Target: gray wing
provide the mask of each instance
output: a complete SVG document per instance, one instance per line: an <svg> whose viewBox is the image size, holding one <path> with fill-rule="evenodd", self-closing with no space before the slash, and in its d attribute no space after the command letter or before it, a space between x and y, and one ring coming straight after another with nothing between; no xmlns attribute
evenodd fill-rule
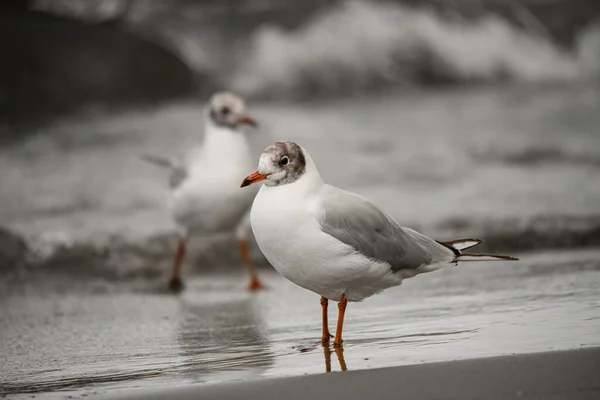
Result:
<svg viewBox="0 0 600 400"><path fill-rule="evenodd" d="M171 172L169 176L169 185L172 190L180 186L183 181L188 177L188 172L183 164L179 164L167 158L149 154L145 154L140 156L142 160L150 163L156 165L170 169Z"/></svg>
<svg viewBox="0 0 600 400"><path fill-rule="evenodd" d="M326 186L323 198L324 215L320 225L323 231L371 259L382 261L388 263L394 272L404 269L416 269L422 266L443 261L450 262L454 260L455 256L452 250L427 237L412 230L400 226L391 218L367 200L359 196L331 186Z"/></svg>

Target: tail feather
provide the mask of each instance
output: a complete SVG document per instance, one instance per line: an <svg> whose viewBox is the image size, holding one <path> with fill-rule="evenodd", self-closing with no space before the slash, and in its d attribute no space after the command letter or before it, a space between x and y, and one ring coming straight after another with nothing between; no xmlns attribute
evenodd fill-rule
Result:
<svg viewBox="0 0 600 400"><path fill-rule="evenodd" d="M174 163L169 159L164 157L148 154L142 154L141 156L140 154L140 159L146 162L163 167L167 168L174 169L175 167Z"/></svg>
<svg viewBox="0 0 600 400"><path fill-rule="evenodd" d="M500 255L482 254L464 254L461 252L482 243L482 240L469 238L467 239L461 239L445 242L438 242L441 244L451 249L455 254L455 262L482 261L514 261L519 259L513 257Z"/></svg>
<svg viewBox="0 0 600 400"><path fill-rule="evenodd" d="M507 256L500 255L478 254L462 254L456 258L456 262L479 261L515 261L519 260L518 258Z"/></svg>

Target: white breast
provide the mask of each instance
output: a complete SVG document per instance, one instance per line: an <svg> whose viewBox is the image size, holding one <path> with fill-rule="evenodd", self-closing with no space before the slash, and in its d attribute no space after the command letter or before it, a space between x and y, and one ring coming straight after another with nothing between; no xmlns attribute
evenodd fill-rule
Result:
<svg viewBox="0 0 600 400"><path fill-rule="evenodd" d="M257 243L267 259L278 272L291 281L300 286L332 300L337 301L343 292L352 301L359 301L388 287L401 283L401 278L393 275L388 265L372 261L358 253L353 249L321 231L320 224L320 191L307 195L300 181L291 184L274 187L263 186L254 200L251 213L251 224Z"/></svg>
<svg viewBox="0 0 600 400"><path fill-rule="evenodd" d="M242 191L239 187L241 180L252 171L254 163L250 155L249 147L242 133L224 130L220 131L213 127L208 133L203 147L188 169L188 178L177 188L172 192L171 205L173 217L178 226L195 235L204 235L233 230L251 205L258 188L254 187Z"/></svg>

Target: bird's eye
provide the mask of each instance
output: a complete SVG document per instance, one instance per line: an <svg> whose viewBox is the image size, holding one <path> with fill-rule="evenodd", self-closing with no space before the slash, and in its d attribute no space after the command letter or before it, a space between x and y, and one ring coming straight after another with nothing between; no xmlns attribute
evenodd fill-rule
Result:
<svg viewBox="0 0 600 400"><path fill-rule="evenodd" d="M286 156L284 156L280 159L279 164L279 165L284 166L288 164L289 162L289 158Z"/></svg>
<svg viewBox="0 0 600 400"><path fill-rule="evenodd" d="M228 115L231 111L229 107L226 106L221 108L221 113L224 115Z"/></svg>

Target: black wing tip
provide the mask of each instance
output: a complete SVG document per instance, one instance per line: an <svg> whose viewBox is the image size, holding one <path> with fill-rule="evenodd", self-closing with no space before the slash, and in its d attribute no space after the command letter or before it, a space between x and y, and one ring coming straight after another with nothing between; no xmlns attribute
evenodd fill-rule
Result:
<svg viewBox="0 0 600 400"><path fill-rule="evenodd" d="M443 245L454 250L457 250L461 255L464 250L470 249L484 242L479 239L469 238L460 239L443 242L437 241L438 243ZM465 245L466 242L469 245Z"/></svg>
<svg viewBox="0 0 600 400"><path fill-rule="evenodd" d="M452 242L447 242L435 241L439 244L447 248L453 252L455 257L459 257L461 254L461 252L450 244Z"/></svg>

